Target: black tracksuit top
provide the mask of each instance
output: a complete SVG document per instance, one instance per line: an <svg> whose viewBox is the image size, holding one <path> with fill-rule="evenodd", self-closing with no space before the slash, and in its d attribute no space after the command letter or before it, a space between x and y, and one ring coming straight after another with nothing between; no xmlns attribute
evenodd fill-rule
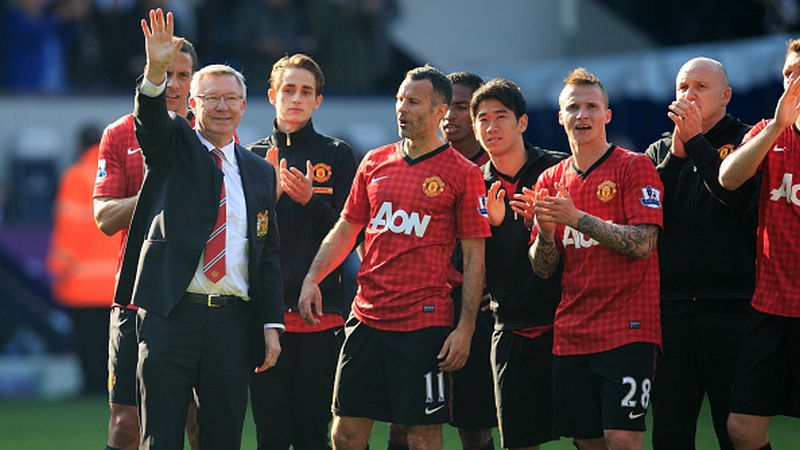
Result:
<svg viewBox="0 0 800 450"><path fill-rule="evenodd" d="M289 135L278 130L275 124L271 135L245 146L263 158L271 147L278 146L280 159L286 159L288 167L295 167L305 174L307 159L314 168L312 176L314 192L310 201L303 207L284 192L277 203L277 218L280 230L280 260L284 281L284 302L286 310L296 310L302 282L319 247L321 242L336 222L348 196L357 167L357 163L351 147L344 141L326 136L316 132L310 120L305 126ZM334 312L346 317L350 306L345 300L342 279L342 270L340 265L320 283L324 312Z"/></svg>
<svg viewBox="0 0 800 450"><path fill-rule="evenodd" d="M733 191L724 190L718 182L719 169L723 158L736 148L750 127L727 114L708 133L695 136L686 143L685 148L688 158L678 158L670 154L671 138L669 134L649 146L646 153L655 163L664 186L664 227L659 236L658 245L661 279L662 307L671 301L690 300L702 301L715 300L749 300L754 292L758 185L758 176Z"/></svg>
<svg viewBox="0 0 800 450"><path fill-rule="evenodd" d="M492 236L485 241L486 280L487 290L491 295L496 330L512 330L552 324L556 307L561 298L561 268L549 279L542 279L534 274L528 256L529 241L531 232L525 225L522 217L515 217L508 204L509 198L513 198L513 193L507 192L504 201L506 205L506 214L503 222L497 227L491 226ZM523 187L532 188L541 173L568 156L563 153L545 150L526 143L527 161L513 178L505 177L512 182L518 180L517 192L521 192ZM490 160L482 168L487 189L503 175L497 173Z"/></svg>

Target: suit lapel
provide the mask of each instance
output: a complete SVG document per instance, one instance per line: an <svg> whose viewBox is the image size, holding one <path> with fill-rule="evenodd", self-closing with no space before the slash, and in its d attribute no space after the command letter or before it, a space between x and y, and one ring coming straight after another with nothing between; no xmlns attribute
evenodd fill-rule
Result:
<svg viewBox="0 0 800 450"><path fill-rule="evenodd" d="M244 149L237 144L235 144L236 157L239 168L246 205L247 221L247 236L249 241L253 243L255 239L255 232L253 228L255 222L254 218L257 212L253 209L257 207L258 203L257 194L257 186L253 184L254 177L250 170L250 165L245 163L243 155Z"/></svg>

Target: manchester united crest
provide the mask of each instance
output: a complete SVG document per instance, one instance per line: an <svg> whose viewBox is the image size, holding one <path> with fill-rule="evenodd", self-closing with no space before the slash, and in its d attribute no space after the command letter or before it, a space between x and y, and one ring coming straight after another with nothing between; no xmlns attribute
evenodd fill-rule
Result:
<svg viewBox="0 0 800 450"><path fill-rule="evenodd" d="M330 179L332 172L331 166L321 162L312 166L311 174L313 181L320 183L326 182Z"/></svg>
<svg viewBox="0 0 800 450"><path fill-rule="evenodd" d="M265 211L257 213L256 233L257 237L264 237L268 232L269 228L269 224L268 211L264 210Z"/></svg>
<svg viewBox="0 0 800 450"><path fill-rule="evenodd" d="M735 147L731 144L725 144L717 150L719 155L720 159L724 160L727 156L731 154Z"/></svg>
<svg viewBox="0 0 800 450"><path fill-rule="evenodd" d="M599 184L597 190L597 198L603 202L607 202L614 198L617 192L616 183L610 180L606 180Z"/></svg>
<svg viewBox="0 0 800 450"><path fill-rule="evenodd" d="M425 179L422 184L423 192L429 197L437 197L444 191L445 185L444 181L438 176L434 175Z"/></svg>

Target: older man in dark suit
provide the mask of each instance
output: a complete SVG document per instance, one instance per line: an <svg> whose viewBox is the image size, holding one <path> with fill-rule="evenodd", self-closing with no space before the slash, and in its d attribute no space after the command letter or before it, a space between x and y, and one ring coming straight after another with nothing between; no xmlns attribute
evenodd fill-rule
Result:
<svg viewBox="0 0 800 450"><path fill-rule="evenodd" d="M246 87L242 75L226 65L207 66L196 73L192 81L190 105L197 119L194 130L183 117L167 113L164 90L166 68L178 53L184 40L173 36L174 18L160 10L150 11L150 23L140 22L146 43L147 66L136 95L135 116L137 137L148 169L132 221L115 300L123 304L129 299L139 307L139 365L137 369L142 415L142 449L183 449L183 423L193 386L199 399L200 448L223 449L239 448L247 397L247 385L254 366L259 373L273 366L280 352L278 333L283 328L282 287L275 220L275 174L273 168L261 158L235 144L233 134L245 110Z"/></svg>

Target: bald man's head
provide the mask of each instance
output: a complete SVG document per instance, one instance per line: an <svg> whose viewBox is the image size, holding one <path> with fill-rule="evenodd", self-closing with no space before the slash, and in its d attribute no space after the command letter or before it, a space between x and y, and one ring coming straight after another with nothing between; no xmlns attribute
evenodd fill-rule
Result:
<svg viewBox="0 0 800 450"><path fill-rule="evenodd" d="M697 105L701 112L703 119L703 132L707 132L711 128L725 116L727 106L731 97L731 89L728 84L728 78L724 67L720 62L710 58L698 57L688 61L681 67L676 78L676 99L683 98Z"/></svg>

